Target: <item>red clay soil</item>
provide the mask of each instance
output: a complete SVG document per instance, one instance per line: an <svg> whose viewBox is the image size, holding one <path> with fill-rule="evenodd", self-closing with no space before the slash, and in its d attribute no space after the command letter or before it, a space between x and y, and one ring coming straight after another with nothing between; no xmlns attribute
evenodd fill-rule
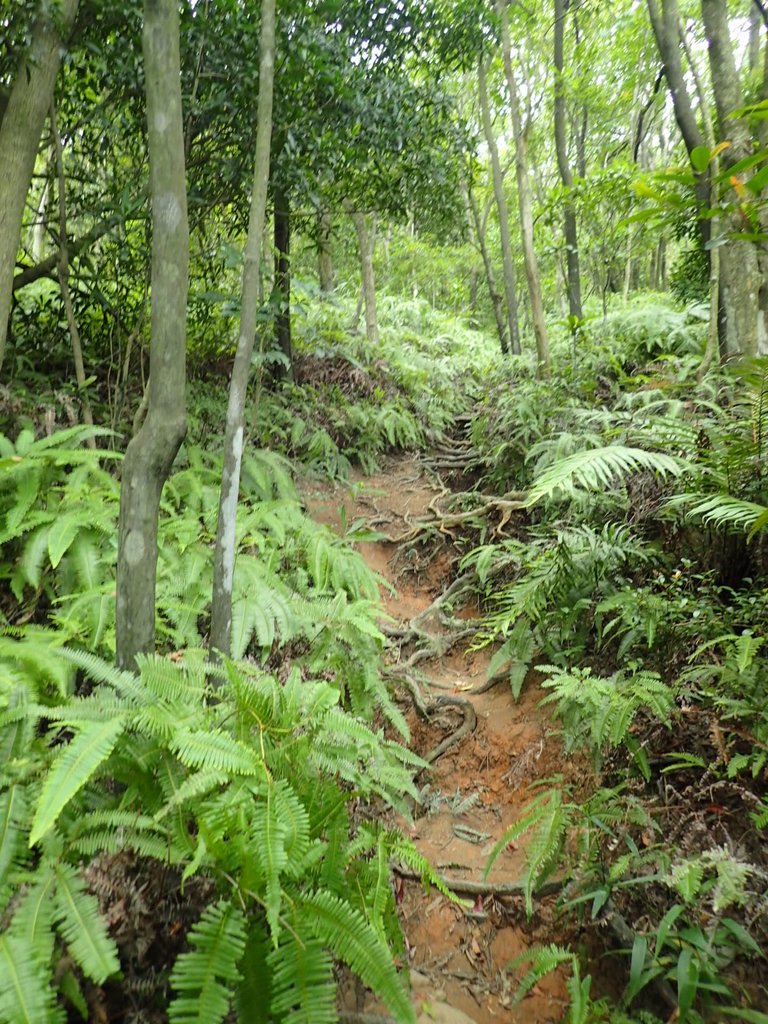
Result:
<svg viewBox="0 0 768 1024"><path fill-rule="evenodd" d="M440 757L425 776L424 804L412 826L400 824L424 854L445 877L481 882L488 857L497 840L530 800L532 784L563 770L561 746L546 710L537 706L542 694L534 677L529 679L518 702L503 684L479 696L468 692L485 681L491 650L468 653L459 648L442 658L418 665L429 679L423 690L426 701L444 693L470 697L477 713L476 731ZM554 897L537 899L533 919L527 921L522 897L483 897L464 910L433 890L426 894L418 881L404 880L398 892L417 1014L422 1024L557 1024L567 1008L563 974L542 981L519 1005L513 1006L516 985L527 966L506 969L511 961L533 946L564 941L564 925L555 912ZM361 517L394 537L407 533L438 491L415 458L390 459L381 474L336 487L304 483L304 498L315 519L340 529L342 505L347 523ZM428 607L450 582L451 559L445 550L430 561L420 553L409 560L394 542L383 541L358 545L368 564L396 587L396 595L383 595L388 614L405 624ZM422 756L461 723L459 710L448 706L426 722L412 713L412 748ZM514 883L522 877L525 860L525 839L501 853L488 878L491 883ZM359 1013L380 1013L374 1003L347 995L344 1008ZM464 609L467 618L476 610Z"/></svg>

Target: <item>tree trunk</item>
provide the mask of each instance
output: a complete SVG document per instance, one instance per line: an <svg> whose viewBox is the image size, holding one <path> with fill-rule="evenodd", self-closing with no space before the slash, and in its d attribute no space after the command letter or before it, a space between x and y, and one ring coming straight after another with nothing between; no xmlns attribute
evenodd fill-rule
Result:
<svg viewBox="0 0 768 1024"><path fill-rule="evenodd" d="M61 137L58 129L55 106L52 102L50 114L51 129L54 143L55 162L57 171L59 220L59 255L58 274L61 294L71 340L76 380L79 392L84 422L93 427L93 416L85 385L86 379L80 335L69 288L69 260L67 234L66 188ZM89 448L96 449L95 438L91 437L87 441Z"/></svg>
<svg viewBox="0 0 768 1024"><path fill-rule="evenodd" d="M257 316L261 296L260 275L270 162L275 46L275 0L263 0L261 15L259 88L256 144L249 224L243 262L240 328L230 387L225 433L223 466L215 551L210 650L226 655L231 652L232 599L236 545L236 519L244 442L245 403L255 340Z"/></svg>
<svg viewBox="0 0 768 1024"><path fill-rule="evenodd" d="M569 194L574 184L568 154L566 135L565 85L564 80L564 21L571 0L555 0L554 49L555 78L554 101L554 128L558 167L563 185L566 192L563 216L563 230L566 249L567 284L569 312L574 326L583 318L576 213Z"/></svg>
<svg viewBox="0 0 768 1024"><path fill-rule="evenodd" d="M373 261L375 244L375 216L369 229L366 214L350 209L350 215L355 227L357 235L361 267L362 285L362 295L364 304L366 325L366 337L371 346L378 346L379 342L375 282Z"/></svg>
<svg viewBox="0 0 768 1024"><path fill-rule="evenodd" d="M760 306L760 289L763 281L755 245L749 240L732 238L720 250L720 287L726 322L726 348L728 355L739 354L749 357L758 354L758 336L764 332L763 315ZM708 43L710 71L717 114L719 138L730 140L731 144L722 154L724 170L752 154L752 137L746 119L733 116L733 112L744 103L730 36L726 0L702 0L702 14ZM743 230L738 211L725 219L727 228L734 233Z"/></svg>
<svg viewBox="0 0 768 1024"><path fill-rule="evenodd" d="M13 290L14 271L19 248L25 203L33 173L41 134L52 99L55 80L60 66L63 42L67 39L78 8L78 0L61 0L61 4L48 0L42 0L39 14L33 26L29 48L19 65L0 127L0 270L0 370L4 359Z"/></svg>
<svg viewBox="0 0 768 1024"><path fill-rule="evenodd" d="M479 97L483 129L490 155L494 192L499 220L507 317L507 335L510 349L513 354L519 354L521 350L517 300L516 279L509 224L509 215L504 188L503 175L497 146L490 115L485 64L481 59L478 66Z"/></svg>
<svg viewBox="0 0 768 1024"><path fill-rule="evenodd" d="M332 224L330 212L324 208L319 215L318 222L318 262L319 284L321 292L327 295L333 293L334 287L333 261L330 246Z"/></svg>
<svg viewBox="0 0 768 1024"><path fill-rule="evenodd" d="M550 360L546 320L544 311L540 279L534 243L534 229L527 152L527 140L523 127L518 92L511 61L511 46L508 21L507 0L498 0L497 7L501 20L503 60L508 91L513 133L516 149L515 162L518 192L518 200L524 264L530 298L532 323L536 341L539 375L546 376L549 371Z"/></svg>
<svg viewBox="0 0 768 1024"><path fill-rule="evenodd" d="M279 367L277 376L292 379L291 283L290 248L291 237L290 202L287 193L280 184L275 184L273 193L274 199L275 290L278 298L279 306L276 318L276 338L278 349L282 352L286 362Z"/></svg>
<svg viewBox="0 0 768 1024"><path fill-rule="evenodd" d="M755 72L760 68L761 48L761 42L763 31L763 20L760 12L753 1L750 5L749 33L748 52L748 67L751 72Z"/></svg>
<svg viewBox="0 0 768 1024"><path fill-rule="evenodd" d="M469 214L483 262L488 290L493 307L498 336L502 354L507 355L509 350L502 298L497 287L493 266L486 242L485 229L473 194L470 188L465 191L465 197Z"/></svg>
<svg viewBox="0 0 768 1024"><path fill-rule="evenodd" d="M161 491L186 432L185 387L186 326L189 248L180 73L178 4L173 0L145 0L143 40L152 216L152 256L150 377L147 416L140 430L128 445L123 465L118 536L117 595L116 616L118 666L132 669L137 654L155 649L155 600L158 520Z"/></svg>

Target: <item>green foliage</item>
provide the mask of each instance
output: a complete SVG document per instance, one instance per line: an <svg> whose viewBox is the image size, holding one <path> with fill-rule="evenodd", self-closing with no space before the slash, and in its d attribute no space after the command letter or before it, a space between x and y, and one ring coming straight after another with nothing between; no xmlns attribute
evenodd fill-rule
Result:
<svg viewBox="0 0 768 1024"><path fill-rule="evenodd" d="M55 1019L51 973L63 946L85 976L100 984L119 970L116 948L78 870L79 856L110 856L128 850L190 876L203 874L219 894L189 934L190 949L178 958L170 980L176 995L169 1010L172 1021L223 1021L238 994L247 965L265 941L273 948L259 961L268 976L276 1020L333 1021L333 955L345 961L402 1021L413 1016L388 950L398 933L393 895L387 879L390 857L419 860L411 846L397 832L351 831L348 803L375 796L402 810L417 796L411 773L423 762L341 708L339 688L295 669L282 684L254 666L225 665L214 677L200 655L189 653L182 664L160 658L140 659L140 676L122 672L84 652L59 652L96 684L88 696L56 697L57 704L43 706L44 688L28 678L28 700L15 708L6 689L0 726L0 740L5 744L9 731L29 722L37 737L2 767L0 814L4 836L0 898L6 924L0 961L0 991L14 991L6 1019L23 1019L12 1006L26 1004L40 1023ZM16 969L13 951L26 942L28 967Z"/></svg>
<svg viewBox="0 0 768 1024"><path fill-rule="evenodd" d="M605 678L594 676L589 668L567 670L552 666L542 666L541 670L550 676L541 685L552 692L544 699L543 704L555 704L562 725L566 752L581 745L589 748L597 765L605 748L626 745L646 781L650 781L650 768L646 753L631 734L633 723L640 710L647 710L668 726L674 703L673 691L654 673L639 671L632 673L617 672L613 676Z"/></svg>

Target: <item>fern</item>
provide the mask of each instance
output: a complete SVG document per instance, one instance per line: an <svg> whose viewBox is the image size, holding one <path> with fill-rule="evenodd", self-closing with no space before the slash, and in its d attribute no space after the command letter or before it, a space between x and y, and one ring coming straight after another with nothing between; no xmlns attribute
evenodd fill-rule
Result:
<svg viewBox="0 0 768 1024"><path fill-rule="evenodd" d="M63 809L81 788L87 784L113 750L124 728L124 722L120 717L109 721L84 724L55 760L46 778L34 814L29 840L30 847L36 844L54 825Z"/></svg>
<svg viewBox="0 0 768 1024"><path fill-rule="evenodd" d="M96 898L86 892L84 883L74 868L61 864L55 868L56 886L54 892L54 903L57 926L67 944L72 955L85 974L99 985L121 968L115 944L108 936L105 923L100 916Z"/></svg>
<svg viewBox="0 0 768 1024"><path fill-rule="evenodd" d="M559 859L573 811L572 805L564 804L560 789L555 789L534 799L525 810L522 817L503 833L491 851L483 874L487 878L497 858L508 845L528 833L532 833L526 847L526 869L522 880L528 916L533 914L533 894L536 888L555 867Z"/></svg>
<svg viewBox="0 0 768 1024"><path fill-rule="evenodd" d="M63 1013L55 1008L55 993L49 984L48 971L34 958L29 956L28 946L18 938L7 935L0 935L0 1021L4 1024L61 1024L64 1019Z"/></svg>
<svg viewBox="0 0 768 1024"><path fill-rule="evenodd" d="M514 969L529 961L531 965L524 976L518 983L515 994L514 1005L519 1005L528 993L545 977L565 965L574 966L578 961L577 956L570 950L553 943L547 946L537 946L529 948L526 952L515 958L508 964L508 969Z"/></svg>
<svg viewBox="0 0 768 1024"><path fill-rule="evenodd" d="M286 935L285 939L269 958L271 972L272 993L270 1004L273 1016L285 1024L335 1024L338 1018L336 1010L336 989L333 976L333 962L320 941L312 936L300 937L293 935Z"/></svg>
<svg viewBox="0 0 768 1024"><path fill-rule="evenodd" d="M171 976L171 986L178 994L169 1005L169 1020L174 1024L220 1024L228 1013L237 983L241 980L238 964L244 953L246 941L245 919L243 913L224 899L206 909L197 924L190 930L189 941L194 948L178 957Z"/></svg>
<svg viewBox="0 0 768 1024"><path fill-rule="evenodd" d="M385 1004L398 1021L407 1024L415 1021L415 1016L409 999L393 965L389 951L362 914L334 895L324 890L305 896L301 901L301 911L307 914L307 924L317 939L353 970L362 980Z"/></svg>
<svg viewBox="0 0 768 1024"><path fill-rule="evenodd" d="M643 469L663 476L680 476L695 469L693 465L684 459L658 452L649 452L642 449L615 445L580 452L569 456L545 470L535 481L528 494L527 504L531 506L558 493L567 497L573 496L578 489L595 490L610 487L618 478Z"/></svg>

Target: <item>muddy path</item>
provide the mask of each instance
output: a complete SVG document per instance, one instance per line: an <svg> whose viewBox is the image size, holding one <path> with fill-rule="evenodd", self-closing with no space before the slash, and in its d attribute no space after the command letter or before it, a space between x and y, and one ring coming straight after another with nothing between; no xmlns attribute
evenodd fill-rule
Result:
<svg viewBox="0 0 768 1024"><path fill-rule="evenodd" d="M482 875L491 850L531 797L532 784L563 770L562 749L546 711L538 706L542 693L533 677L528 679L520 700L515 703L508 686L497 686L480 695L470 693L484 682L492 651L466 652L466 640L440 657L419 663L419 687L426 705L447 695L471 700L477 726L442 754L419 780L423 787L423 804L412 825L399 823L417 846L445 878L489 885L498 891L472 895L473 905L463 910L433 890L426 894L418 880L395 876L410 965L414 1001L420 1022L460 1024L556 1024L567 1007L563 976L552 976L539 983L519 1005L513 1005L516 984L526 967L506 971L508 963L533 946L565 941L564 924L555 911L555 895L537 899L534 917L528 921L522 897L498 894L521 879L525 861L525 841L503 850L486 881ZM314 518L336 529L359 518L393 537L407 533L440 489L417 458L405 457L389 459L380 474L341 485L303 484L303 496ZM429 560L385 540L358 545L368 565L391 583L396 592L383 595L387 611L398 623L407 624L427 610L452 581L451 558L446 551ZM444 702L425 720L416 714L406 688L401 695L412 728L411 747L423 757L461 726L464 716L461 706ZM376 1007L359 1000L347 1008L358 1013L375 1013ZM439 634L440 626L429 617L422 622L425 629ZM477 615L476 608L466 607L457 613L468 620Z"/></svg>

